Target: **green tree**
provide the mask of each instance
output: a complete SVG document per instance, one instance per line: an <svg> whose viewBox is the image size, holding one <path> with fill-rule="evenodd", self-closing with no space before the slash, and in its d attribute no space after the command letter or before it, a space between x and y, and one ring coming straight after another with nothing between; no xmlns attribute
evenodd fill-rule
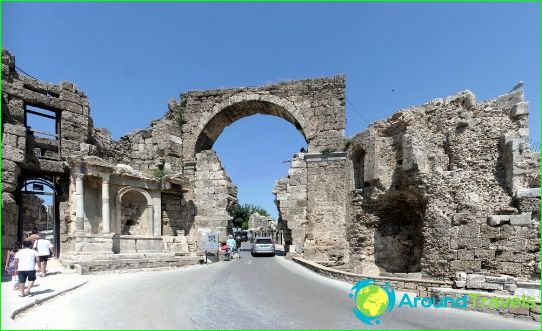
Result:
<svg viewBox="0 0 542 331"><path fill-rule="evenodd" d="M245 230L248 229L250 215L255 212L257 212L263 216L269 216L269 213L263 208L259 206L251 204L237 204L234 209L233 220L233 227L240 227Z"/></svg>

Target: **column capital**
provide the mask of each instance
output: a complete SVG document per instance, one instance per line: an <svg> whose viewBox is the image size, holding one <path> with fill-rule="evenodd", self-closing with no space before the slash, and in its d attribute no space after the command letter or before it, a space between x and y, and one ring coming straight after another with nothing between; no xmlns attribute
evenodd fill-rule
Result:
<svg viewBox="0 0 542 331"><path fill-rule="evenodd" d="M84 175L83 173L75 173L74 176L76 179L83 179Z"/></svg>
<svg viewBox="0 0 542 331"><path fill-rule="evenodd" d="M110 176L108 175L104 176L102 176L102 181L104 184L108 184L110 181Z"/></svg>

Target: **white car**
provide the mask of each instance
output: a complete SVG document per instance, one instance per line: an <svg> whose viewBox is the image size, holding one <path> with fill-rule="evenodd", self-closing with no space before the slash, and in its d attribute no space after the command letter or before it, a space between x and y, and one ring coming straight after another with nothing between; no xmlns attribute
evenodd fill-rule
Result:
<svg viewBox="0 0 542 331"><path fill-rule="evenodd" d="M251 255L254 256L261 254L265 254L274 256L275 254L275 245L270 237L257 237L254 242L251 251Z"/></svg>

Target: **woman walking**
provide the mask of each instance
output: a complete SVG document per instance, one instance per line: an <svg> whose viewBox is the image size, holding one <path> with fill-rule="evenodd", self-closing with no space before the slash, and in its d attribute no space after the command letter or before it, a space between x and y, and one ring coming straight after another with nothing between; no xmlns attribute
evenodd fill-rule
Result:
<svg viewBox="0 0 542 331"><path fill-rule="evenodd" d="M17 272L15 269L15 256L17 252L18 252L20 248L20 245L17 241L14 245L12 250L8 250L7 255L5 260L6 262L4 270L12 276L12 281L14 289L15 290L19 289L18 288L18 279Z"/></svg>

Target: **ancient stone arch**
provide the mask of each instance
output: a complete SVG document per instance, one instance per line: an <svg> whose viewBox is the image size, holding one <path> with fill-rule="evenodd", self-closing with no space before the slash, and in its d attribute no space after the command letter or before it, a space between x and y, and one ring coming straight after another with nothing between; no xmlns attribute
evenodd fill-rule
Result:
<svg viewBox="0 0 542 331"><path fill-rule="evenodd" d="M214 143L225 127L242 118L256 114L265 114L281 117L294 125L301 133L307 142L309 152L318 153L325 148L340 150L344 139L345 113L344 115L345 86L344 75L330 78L296 81L260 87L187 92L182 95L182 102L178 110L180 114L182 124L183 158L185 162L195 162L195 155L203 150L211 149Z"/></svg>
<svg viewBox="0 0 542 331"><path fill-rule="evenodd" d="M140 188L130 186L126 186L121 189L117 192L115 208L117 226L120 227L122 216L122 199L124 195L130 192L136 192L142 195L146 201L147 205L142 216L147 217L147 225L146 223L147 230L147 234L152 235L154 232L154 206L152 198L149 193L145 190Z"/></svg>
<svg viewBox="0 0 542 331"><path fill-rule="evenodd" d="M274 115L283 118L294 125L307 140L303 128L306 122L302 113L298 110L294 104L285 99L272 95L252 93L240 93L229 98L213 107L211 114L215 114L210 119L200 118L199 128L203 122L206 122L197 137L194 153L198 153L204 150L211 149L214 143L225 127L242 118L256 114Z"/></svg>

